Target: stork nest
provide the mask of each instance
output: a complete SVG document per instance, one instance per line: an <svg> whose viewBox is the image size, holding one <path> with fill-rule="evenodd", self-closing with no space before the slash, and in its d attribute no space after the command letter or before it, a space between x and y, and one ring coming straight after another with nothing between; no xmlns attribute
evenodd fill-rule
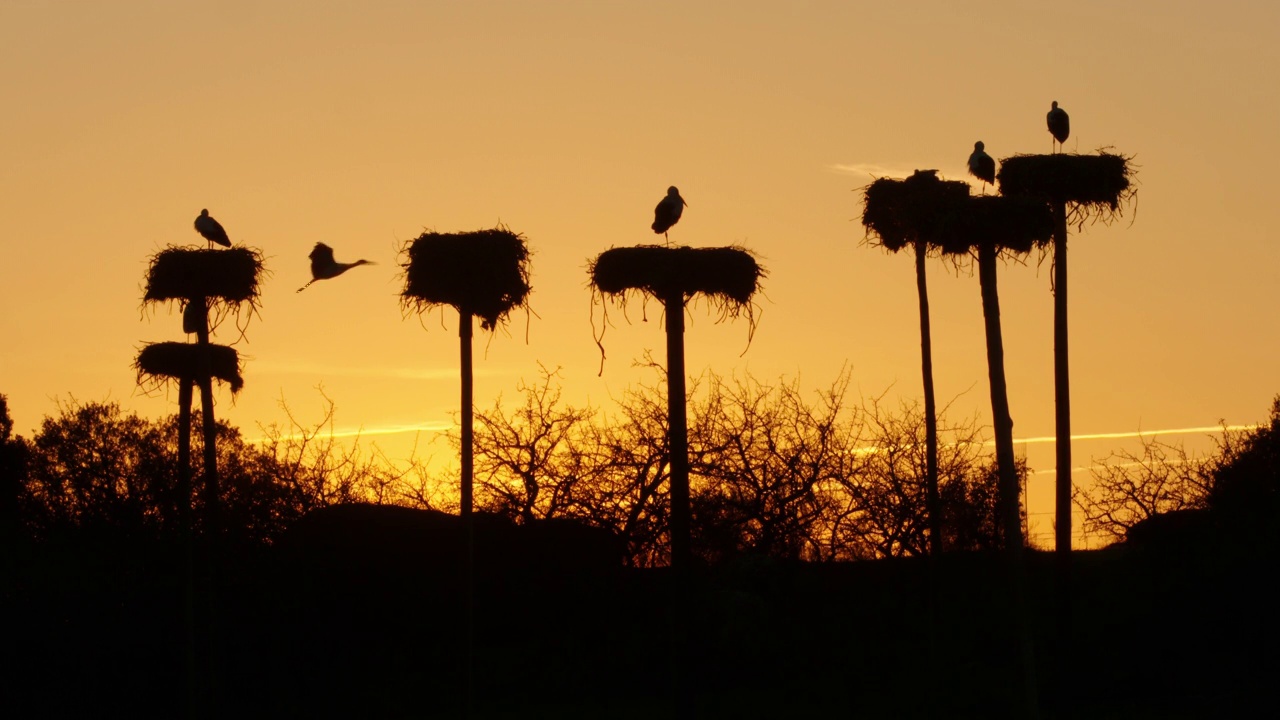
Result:
<svg viewBox="0 0 1280 720"><path fill-rule="evenodd" d="M751 252L741 247L702 248L642 245L633 247L612 248L602 253L590 263L589 272L593 289L602 296L615 299L624 310L629 296L637 295L645 299L652 298L664 303L671 298L703 298L720 312L721 320L746 314L750 324L748 346L754 334L756 320L752 300L766 274ZM593 334L601 355L601 375L605 358L603 338L609 324L606 308L602 327L595 328L593 295Z"/></svg>
<svg viewBox="0 0 1280 720"><path fill-rule="evenodd" d="M678 293L685 297L700 295L725 308L740 309L749 305L765 273L751 252L742 247L701 248L643 245L634 247L613 248L600 254L590 266L591 285L604 295L618 297L634 291L662 300Z"/></svg>
<svg viewBox="0 0 1280 720"><path fill-rule="evenodd" d="M489 230L458 233L439 233L428 231L406 244L405 285L401 298L402 308L421 312L437 305L451 305L461 313L479 316L483 329L492 330L505 321L513 309L526 305L529 292L528 250L524 238L506 228L500 227Z"/></svg>
<svg viewBox="0 0 1280 720"><path fill-rule="evenodd" d="M945 242L947 229L961 205L969 196L970 188L966 182L939 180L935 170L918 170L910 177L903 180L879 178L864 189L864 210L862 220L864 227L879 240L879 244L893 253L919 241L948 253L953 244Z"/></svg>
<svg viewBox="0 0 1280 720"><path fill-rule="evenodd" d="M238 393L244 385L240 370L239 356L235 348L214 344L207 345L175 342L162 342L147 345L140 351L135 364L139 385L150 390L164 384L171 379L184 379L199 382L206 378L215 378L229 385L233 393Z"/></svg>
<svg viewBox="0 0 1280 720"><path fill-rule="evenodd" d="M974 196L965 199L947 225L941 243L944 252L951 254L965 253L985 243L993 243L999 253L1028 254L1033 248L1047 246L1052 241L1053 221L1051 208L1044 200L1032 197L1004 196Z"/></svg>
<svg viewBox="0 0 1280 720"><path fill-rule="evenodd" d="M1105 218L1117 216L1136 191L1132 181L1131 158L1101 150L1097 155L1066 154L1036 155L1019 155L1002 159L997 177L1002 195L1012 196L1031 196L1054 202L1063 202L1077 205L1076 211L1100 215Z"/></svg>
<svg viewBox="0 0 1280 720"><path fill-rule="evenodd" d="M253 307L259 294L259 284L263 269L263 257L257 250L245 247L209 250L170 246L151 257L143 303L152 303L176 300L187 302L205 297L222 300L237 307L244 302Z"/></svg>

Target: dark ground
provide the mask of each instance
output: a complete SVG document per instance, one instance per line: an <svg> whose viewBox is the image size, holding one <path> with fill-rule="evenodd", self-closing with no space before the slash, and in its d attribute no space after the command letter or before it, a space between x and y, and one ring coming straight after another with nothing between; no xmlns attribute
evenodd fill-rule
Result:
<svg viewBox="0 0 1280 720"><path fill-rule="evenodd" d="M956 555L934 564L921 558L820 566L743 562L697 574L679 602L669 571L509 571L477 579L472 717L622 718L693 717L1018 717L1020 668L1003 562L998 556ZM198 581L195 703L196 717L462 717L465 602L446 575L396 559L374 563L275 550L225 556L214 594ZM1075 554L1071 650L1065 691L1053 681L1058 651L1053 556L1033 553L1028 559L1028 593L1041 717L1242 717L1274 704L1277 671L1275 558L1117 548ZM17 546L9 555L3 599L8 623L3 706L6 717L184 717L188 709L182 554L160 548L81 540L55 547ZM940 601L930 609L931 581Z"/></svg>

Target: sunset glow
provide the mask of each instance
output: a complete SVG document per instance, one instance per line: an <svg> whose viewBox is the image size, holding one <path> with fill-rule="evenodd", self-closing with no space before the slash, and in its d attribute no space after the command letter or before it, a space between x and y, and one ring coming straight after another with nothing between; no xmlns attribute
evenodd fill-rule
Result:
<svg viewBox="0 0 1280 720"><path fill-rule="evenodd" d="M687 314L687 368L770 379L799 376L807 391L824 387L848 365L854 395L920 399L918 318L911 262L864 243L859 190L874 177L901 177L924 167L965 182L964 160L980 138L993 158L1051 150L1044 115L1053 99L1072 112L1068 153L1108 147L1136 158L1138 201L1120 221L1071 228L1071 401L1080 459L1147 437L1212 433L1260 421L1276 391L1280 249L1272 230L1280 91L1262 70L1280 66L1275 3L1076 2L1066 20L1057 7L1003 2L895 4L726 2L523 3L301 2L0 2L0 73L6 88L1 179L0 380L19 433L30 434L61 398L114 399L150 418L176 412L176 393L141 394L131 365L142 343L184 339L177 308L139 312L146 259L169 244L203 246L192 219L207 207L237 244L261 249L268 271L257 315L226 323L213 340L234 345L244 359L245 389L235 398L219 389L217 414L254 437L260 425L287 424L282 400L305 426L329 398L338 411L335 437L378 436L391 460L404 459L414 437L450 428L458 408L458 319L451 313L407 316L401 305L403 244L427 228L448 232L507 226L526 237L531 251L531 313L475 341L476 406L483 409L546 366L560 370L568 403L603 405L651 375L632 362L663 347L660 307L610 312L603 374L593 331L586 262L609 247L664 241L650 230L654 204L672 184L690 204L669 234L672 244L746 246L767 270L753 337L745 320L721 322L701 304ZM1052 299L1047 258L999 269L1011 415L1037 480L1052 466L1053 414ZM940 262L929 265L936 385L952 414L990 420L978 277ZM308 252L319 241L343 258L377 262L295 293L309 279ZM1051 496L1033 487L1030 500L1038 513Z"/></svg>

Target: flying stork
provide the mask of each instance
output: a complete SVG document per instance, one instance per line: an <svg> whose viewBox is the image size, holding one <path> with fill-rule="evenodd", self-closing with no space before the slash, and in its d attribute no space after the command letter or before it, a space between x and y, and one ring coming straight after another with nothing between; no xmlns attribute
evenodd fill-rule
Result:
<svg viewBox="0 0 1280 720"><path fill-rule="evenodd" d="M299 288L297 292L304 290L317 280L333 278L356 266L367 264L377 264L370 261L362 259L349 263L340 263L335 261L332 248L323 243L317 242L310 254L312 279L303 287Z"/></svg>
<svg viewBox="0 0 1280 720"><path fill-rule="evenodd" d="M1051 109L1047 115L1047 125L1049 131L1057 142L1060 150L1062 145L1068 138L1070 133L1069 122L1069 117L1065 110L1060 108L1057 101L1053 101Z"/></svg>
<svg viewBox="0 0 1280 720"><path fill-rule="evenodd" d="M981 141L976 141L973 152L968 159L968 172L984 182L982 189L985 194L985 184L995 184L995 160L985 152L985 144Z"/></svg>
<svg viewBox="0 0 1280 720"><path fill-rule="evenodd" d="M683 209L687 204L681 196L675 186L668 187L667 195L655 207L655 219L651 227L654 232L663 234L669 245L668 230L681 219Z"/></svg>
<svg viewBox="0 0 1280 720"><path fill-rule="evenodd" d="M231 247L231 243L225 230L215 219L210 216L207 209L202 209L200 215L195 219L194 226L199 234L209 241L209 248L212 248L213 242L226 247Z"/></svg>

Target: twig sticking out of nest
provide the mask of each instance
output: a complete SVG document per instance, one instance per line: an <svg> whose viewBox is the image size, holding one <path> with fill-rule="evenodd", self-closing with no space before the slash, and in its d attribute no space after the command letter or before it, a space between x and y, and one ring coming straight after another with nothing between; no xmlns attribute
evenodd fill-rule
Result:
<svg viewBox="0 0 1280 720"><path fill-rule="evenodd" d="M262 255L257 251L246 247L214 250L183 248L170 246L153 256L148 271L144 303L178 300L189 301L205 297L219 299L235 305L246 302L253 306L259 293L259 282L263 269Z"/></svg>
<svg viewBox="0 0 1280 720"><path fill-rule="evenodd" d="M621 296L630 291L639 291L660 300L678 292L689 298L700 293L715 303L733 309L748 306L765 273L749 250L739 247L701 248L643 245L634 247L613 248L600 254L591 265L590 272L592 285L604 295Z"/></svg>
<svg viewBox="0 0 1280 720"><path fill-rule="evenodd" d="M975 196L964 199L945 229L941 243L944 252L950 254L964 253L985 243L994 243L998 251L1022 255L1029 253L1033 247L1047 245L1052 239L1053 225L1051 209L1045 201L1033 197Z"/></svg>
<svg viewBox="0 0 1280 720"><path fill-rule="evenodd" d="M420 312L438 304L451 305L460 312L480 316L482 329L492 330L506 319L514 308L525 306L529 292L528 250L523 237L505 228L499 227L491 230L457 233L426 232L406 245L407 261L404 265L406 282L401 298L402 307Z"/></svg>
<svg viewBox="0 0 1280 720"><path fill-rule="evenodd" d="M1018 155L1003 159L997 178L1002 194L1010 196L1032 196L1052 202L1064 202L1082 206L1086 211L1100 214L1107 218L1120 214L1122 207L1137 192L1131 183L1132 169L1130 163L1131 158L1107 152L1101 152L1095 155L1066 154L1038 155Z"/></svg>
<svg viewBox="0 0 1280 720"><path fill-rule="evenodd" d="M244 384L240 371L239 355L234 348L215 344L204 345L174 342L163 342L146 345L140 352L135 363L139 386L160 386L168 379L187 379L197 382L207 376L221 380L229 385L233 393L238 393Z"/></svg>
<svg viewBox="0 0 1280 720"><path fill-rule="evenodd" d="M946 249L945 230L953 221L953 216L959 209L962 202L969 197L970 187L965 182L940 180L936 175L937 170L918 170L909 178L902 180L883 178L877 179L865 188L862 224L879 239L881 245L893 253L920 240L934 247Z"/></svg>

